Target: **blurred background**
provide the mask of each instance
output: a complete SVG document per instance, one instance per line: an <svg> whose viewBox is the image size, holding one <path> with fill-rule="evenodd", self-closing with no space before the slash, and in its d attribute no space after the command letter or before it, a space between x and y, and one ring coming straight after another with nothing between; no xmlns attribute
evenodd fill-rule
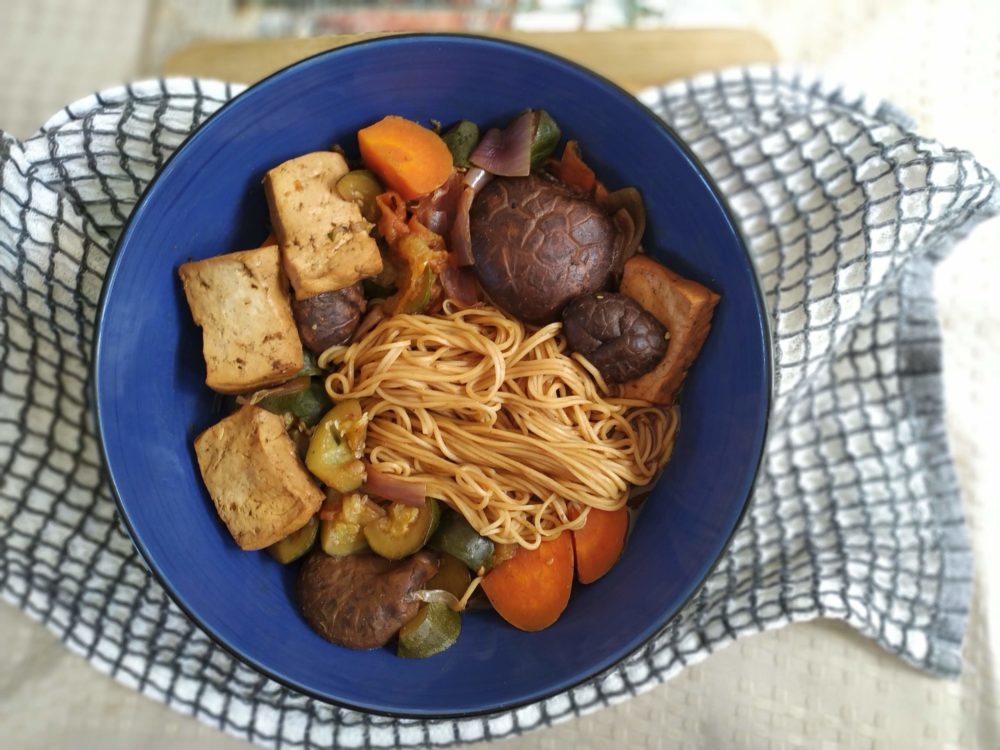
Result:
<svg viewBox="0 0 1000 750"><path fill-rule="evenodd" d="M103 87L161 75L168 62L194 43L222 39L239 40L395 30L513 32L678 28L751 28L767 38L781 64L806 68L875 97L888 99L913 117L920 133L969 150L995 172L1000 168L1000 0L848 0L820 3L807 0L359 0L332 3L311 0L0 0L0 130L27 139L59 108ZM903 747L973 747L1000 735L1000 682L994 662L1000 650L1000 597L983 572L997 556L995 541L1000 530L1000 466L993 456L1000 394L992 362L997 362L1000 303L993 271L999 271L1000 221L986 222L939 267L935 280L944 335L947 418L951 446L957 462L977 561L973 614L965 644L967 669L958 682L942 682L913 672L835 622L806 623L747 639L683 673L662 688L611 710L508 744L520 748L710 746L754 747L819 746L804 739L819 736L836 746L875 747L891 736ZM0 747L192 747L233 750L244 745L184 718L104 678L13 607L0 602ZM871 701L867 692L843 688L854 680L877 687L879 701ZM46 722L36 721L51 705L60 707Z"/></svg>
<svg viewBox="0 0 1000 750"><path fill-rule="evenodd" d="M0 50L0 128L21 138L30 135L53 111L101 87L159 75L167 58L195 40L314 35L378 30L563 31L594 29L685 27L740 27L756 29L768 37L783 62L821 69L828 75L894 101L942 139L972 148L981 156L1000 156L989 125L1000 117L1000 96L992 95L1000 79L1000 4L994 0L853 0L821 4L804 0L445 0L351 0L345 3L313 0L0 0L5 35Z"/></svg>

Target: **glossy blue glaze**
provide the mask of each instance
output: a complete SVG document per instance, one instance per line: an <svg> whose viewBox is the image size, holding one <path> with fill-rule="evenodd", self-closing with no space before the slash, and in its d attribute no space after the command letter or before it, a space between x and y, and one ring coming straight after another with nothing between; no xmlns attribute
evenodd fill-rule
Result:
<svg viewBox="0 0 1000 750"><path fill-rule="evenodd" d="M468 37L408 36L359 44L306 60L269 78L232 101L183 145L145 194L123 235L106 282L93 375L104 451L122 512L139 550L175 600L223 646L273 677L322 699L371 711L418 716L456 715L502 709L551 695L614 665L659 630L698 587L718 559L743 512L758 468L770 403L769 342L760 293L748 257L726 209L693 159L656 118L628 94L576 66L531 49ZM240 552L217 518L199 476L191 446L194 435L219 418L204 379L200 333L192 322L176 272L182 262L255 246L266 233L267 211L260 181L266 170L288 158L338 143L353 149L355 130L390 113L425 121L432 117L446 123L462 118L500 126L524 107L545 107L569 136L579 140L587 160L610 188L635 184L645 197L650 220L643 245L662 262L722 293L713 328L683 392L681 430L672 461L643 511L623 558L604 580L576 590L559 623L540 634L520 633L489 612L466 615L458 645L429 660L400 660L388 649L357 653L324 642L307 627L290 598L292 574L262 554Z"/></svg>

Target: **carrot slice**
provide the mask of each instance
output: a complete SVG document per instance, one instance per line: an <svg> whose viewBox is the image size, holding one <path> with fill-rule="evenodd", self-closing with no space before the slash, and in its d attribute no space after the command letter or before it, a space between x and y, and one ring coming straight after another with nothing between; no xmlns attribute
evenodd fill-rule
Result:
<svg viewBox="0 0 1000 750"><path fill-rule="evenodd" d="M573 583L574 567L573 545L570 534L563 533L557 539L542 542L537 550L518 549L515 556L493 568L482 582L482 588L496 611L510 624L524 631L538 631L552 625L561 615L568 603Z"/></svg>
<svg viewBox="0 0 1000 750"><path fill-rule="evenodd" d="M603 576L615 565L623 550L629 521L627 508L623 507L614 511L607 511L591 508L585 526L572 532L575 554L577 577L582 584L590 584Z"/></svg>
<svg viewBox="0 0 1000 750"><path fill-rule="evenodd" d="M374 172L389 189L397 192L406 200L412 200L435 190L445 182L453 171L452 155L444 141L436 133L414 122L398 116L390 115L358 132L358 141L362 159L367 167Z"/></svg>

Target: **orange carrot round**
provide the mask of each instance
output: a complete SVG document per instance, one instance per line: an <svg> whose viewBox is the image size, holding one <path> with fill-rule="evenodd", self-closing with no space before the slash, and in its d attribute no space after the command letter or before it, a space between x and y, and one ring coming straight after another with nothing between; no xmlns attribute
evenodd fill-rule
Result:
<svg viewBox="0 0 1000 750"><path fill-rule="evenodd" d="M575 554L577 576L580 582L586 584L594 582L606 574L614 565L623 551L629 520L627 507L614 511L605 511L591 508L584 527L572 532Z"/></svg>
<svg viewBox="0 0 1000 750"><path fill-rule="evenodd" d="M362 159L367 167L391 190L395 190L407 201L431 192L442 185L453 171L452 155L444 141L437 134L413 121L398 116L390 115L358 132L358 141Z"/></svg>
<svg viewBox="0 0 1000 750"><path fill-rule="evenodd" d="M572 589L574 564L573 546L570 534L564 533L554 540L542 542L537 550L518 549L515 556L495 567L483 580L481 586L496 611L510 624L524 631L538 631L552 625L561 615L568 603Z"/></svg>

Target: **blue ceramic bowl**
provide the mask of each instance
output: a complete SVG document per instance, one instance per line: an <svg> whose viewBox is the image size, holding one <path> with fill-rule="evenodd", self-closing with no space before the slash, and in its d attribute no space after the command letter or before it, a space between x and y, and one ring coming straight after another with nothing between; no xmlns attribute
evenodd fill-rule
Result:
<svg viewBox="0 0 1000 750"><path fill-rule="evenodd" d="M704 171L674 135L630 95L582 68L534 49L472 37L415 35L364 42L313 57L273 75L231 101L185 142L147 190L123 233L105 283L94 366L94 385L103 448L120 508L136 546L172 598L218 643L258 670L304 693L335 704L392 715L444 717L500 710L550 696L613 666L656 634L694 593L722 554L748 502L761 456L770 401L770 348L759 286L732 218ZM524 634L489 612L467 614L456 646L427 660L400 660L388 649L360 653L331 645L312 632L298 613L291 594L294 573L263 554L240 552L217 517L197 470L192 438L220 417L204 381L200 331L194 326L176 272L184 261L256 246L266 233L267 209L260 181L266 170L291 157L339 143L354 146L356 130L391 112L421 121L466 119L501 125L525 107L546 108L569 136L578 139L589 163L610 188L633 185L641 190L650 216L644 245L655 258L722 293L711 334L688 378L681 402L681 429L671 461L643 511L623 557L610 574L595 584L578 587L560 621L542 633Z"/></svg>

